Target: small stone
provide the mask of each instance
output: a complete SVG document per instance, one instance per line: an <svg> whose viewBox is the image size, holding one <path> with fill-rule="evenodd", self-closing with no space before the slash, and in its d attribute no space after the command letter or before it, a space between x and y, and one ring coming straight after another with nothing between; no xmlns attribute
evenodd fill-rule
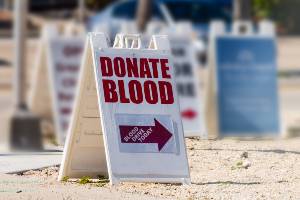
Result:
<svg viewBox="0 0 300 200"><path fill-rule="evenodd" d="M242 167L246 169L247 169L251 166L251 162L248 160L244 160L242 164Z"/></svg>
<svg viewBox="0 0 300 200"><path fill-rule="evenodd" d="M244 152L239 156L242 158L248 158L248 152Z"/></svg>

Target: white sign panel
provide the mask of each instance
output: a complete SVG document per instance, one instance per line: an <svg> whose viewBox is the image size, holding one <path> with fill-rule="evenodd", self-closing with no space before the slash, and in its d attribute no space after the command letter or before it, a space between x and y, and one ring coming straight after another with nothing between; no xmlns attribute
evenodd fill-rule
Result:
<svg viewBox="0 0 300 200"><path fill-rule="evenodd" d="M198 64L196 57L196 49L193 45L192 40L185 36L176 36L170 37L171 48L173 57L175 73L177 90L180 104L181 114L182 119L183 123L185 136L189 137L194 136L200 136L205 137L206 133L204 123L204 119L203 107L204 102L200 95L200 88Z"/></svg>
<svg viewBox="0 0 300 200"><path fill-rule="evenodd" d="M66 134L72 111L73 101L74 101L76 88L83 51L84 45L84 38L80 36L64 35L59 35L57 32L56 27L50 26L46 26L43 31L43 35L41 40L39 53L35 69L29 102L32 111L40 116L44 118L53 120L57 140L59 144L63 145L65 140Z"/></svg>
<svg viewBox="0 0 300 200"><path fill-rule="evenodd" d="M210 72L208 88L206 117L208 130L211 137L219 136L224 137L228 136L232 137L272 137L277 136L284 131L280 123L280 107L278 101L278 94L276 71L276 57L275 32L273 24L267 21L263 21L259 23L259 29L254 32L251 22L240 22L238 21L233 24L233 28L232 32L226 32L224 23L218 22L211 23L210 48Z"/></svg>
<svg viewBox="0 0 300 200"><path fill-rule="evenodd" d="M84 40L82 37L62 38L57 37L49 40L49 56L50 70L52 82L52 94L54 110L54 116L56 132L58 133L58 140L60 144L63 144L65 140L67 130L69 125L70 117L72 113L72 108L74 100L77 83L84 45Z"/></svg>
<svg viewBox="0 0 300 200"><path fill-rule="evenodd" d="M77 178L83 175L93 176L106 173L106 160L109 177L112 184L122 181L131 181L172 182L189 183L190 179L182 125L174 79L173 64L170 54L169 42L166 36L153 36L149 49L142 49L139 35L117 35L114 47L109 47L105 35L100 33L91 33L86 47L85 61L81 74L79 91L72 123L65 148L63 161L60 171L59 180L66 176ZM92 70L92 62L94 67ZM95 96L95 88L97 92Z"/></svg>

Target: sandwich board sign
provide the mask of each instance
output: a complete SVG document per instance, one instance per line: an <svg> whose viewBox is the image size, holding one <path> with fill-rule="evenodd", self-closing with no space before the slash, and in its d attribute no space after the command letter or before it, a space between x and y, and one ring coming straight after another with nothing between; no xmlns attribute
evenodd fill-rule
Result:
<svg viewBox="0 0 300 200"><path fill-rule="evenodd" d="M102 33L89 33L86 45L83 64L81 70L78 91L73 114L64 150L63 159L58 178L61 181L63 177L78 178L85 176L95 177L99 175L109 175L111 185L123 181L157 182L180 183L190 183L190 179L182 125L174 81L173 64L170 55L169 41L166 36L157 35L153 37L148 48L141 48L141 40L139 35L125 34L117 34L113 48L109 47L107 37Z"/></svg>
<svg viewBox="0 0 300 200"><path fill-rule="evenodd" d="M200 83L198 73L198 69L199 65L196 59L196 50L193 44L193 40L186 37L178 36L170 36L170 41L173 58L175 72L177 91L180 104L181 114L184 129L184 133L186 137L190 137L197 136L205 137L206 133L204 123L204 114L202 110L204 101L201 100L200 91Z"/></svg>
<svg viewBox="0 0 300 200"><path fill-rule="evenodd" d="M200 64L197 60L197 54L200 50L196 47L195 43L200 42L193 38L193 32L191 24L186 22L183 22L175 24L171 27L165 28L162 23L153 22L148 24L147 28L148 34L160 33L167 34L169 38L171 50L173 58L174 67L175 73L176 87L179 101L182 120L184 129L184 133L185 137L194 137L196 136L204 138L206 137L206 133L204 119L204 101L201 95L200 83L199 76L199 70Z"/></svg>
<svg viewBox="0 0 300 200"><path fill-rule="evenodd" d="M43 32L40 49L35 69L35 73L33 79L33 85L30 98L30 107L36 114L53 119L55 128L56 138L59 144L63 145L65 140L66 134L70 119L76 88L83 51L84 45L84 37L80 36L64 35L59 35L55 26L46 26Z"/></svg>
<svg viewBox="0 0 300 200"><path fill-rule="evenodd" d="M233 27L233 33L229 34L223 33L215 35L214 40L214 64L212 68L216 92L217 119L210 119L216 122L217 131L220 136L248 136L252 137L273 136L277 136L280 132L280 124L277 81L276 50L274 31L268 22L264 22L259 33L254 33L248 23L242 28L243 24L238 24ZM243 29L243 33L238 32Z"/></svg>

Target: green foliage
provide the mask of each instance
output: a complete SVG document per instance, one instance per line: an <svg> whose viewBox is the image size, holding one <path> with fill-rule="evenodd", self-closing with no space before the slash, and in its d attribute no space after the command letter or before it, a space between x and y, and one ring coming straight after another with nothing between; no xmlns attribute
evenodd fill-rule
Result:
<svg viewBox="0 0 300 200"><path fill-rule="evenodd" d="M85 176L81 177L78 181L79 184L84 184L91 183L91 182L90 178L92 178L88 176Z"/></svg>
<svg viewBox="0 0 300 200"><path fill-rule="evenodd" d="M243 162L242 161L238 161L235 165L236 166L232 166L231 169L232 170L234 170L242 168Z"/></svg>
<svg viewBox="0 0 300 200"><path fill-rule="evenodd" d="M101 180L103 179L107 179L109 178L103 175L97 175L97 178Z"/></svg>
<svg viewBox="0 0 300 200"><path fill-rule="evenodd" d="M236 166L240 168L242 166L243 162L242 161L238 161L236 164Z"/></svg>
<svg viewBox="0 0 300 200"><path fill-rule="evenodd" d="M253 0L253 8L256 16L261 18L270 17L271 15L272 9L284 0Z"/></svg>
<svg viewBox="0 0 300 200"><path fill-rule="evenodd" d="M271 19L276 23L278 34L285 35L287 34L292 35L299 35L300 33L300 16L299 14L300 0L252 0L253 2L253 9L256 19L266 18L270 18Z"/></svg>
<svg viewBox="0 0 300 200"><path fill-rule="evenodd" d="M64 176L62 179L63 182L67 182L69 180L69 176Z"/></svg>
<svg viewBox="0 0 300 200"><path fill-rule="evenodd" d="M102 187L106 185L108 182L109 184L109 180L108 178L104 176L98 175L98 181L96 182L91 180L91 177L87 176L84 176L80 178L77 182L78 183L83 185L87 184L91 183L90 184L95 186L98 187Z"/></svg>
<svg viewBox="0 0 300 200"><path fill-rule="evenodd" d="M101 187L102 187L109 182L109 181L108 177L102 175L98 175L98 181L96 185L96 186Z"/></svg>
<svg viewBox="0 0 300 200"><path fill-rule="evenodd" d="M107 184L105 183L96 183L95 186L98 187L103 187Z"/></svg>

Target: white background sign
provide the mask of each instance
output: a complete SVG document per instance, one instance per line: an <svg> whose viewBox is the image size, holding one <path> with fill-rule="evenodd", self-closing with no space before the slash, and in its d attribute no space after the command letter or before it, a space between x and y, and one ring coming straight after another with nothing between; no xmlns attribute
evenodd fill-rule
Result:
<svg viewBox="0 0 300 200"><path fill-rule="evenodd" d="M198 69L199 65L196 59L196 52L195 48L192 43L192 40L185 36L170 37L171 46L174 63L177 91L179 99L182 119L184 128L185 136L205 136L206 134L204 124L204 113L202 112L204 100L200 95L200 83L198 77Z"/></svg>
<svg viewBox="0 0 300 200"><path fill-rule="evenodd" d="M82 37L74 37L70 38L66 37L54 37L49 40L49 55L48 59L50 68L51 79L52 95L53 98L54 116L56 132L58 135L58 140L60 144L63 144L65 140L67 130L69 125L70 117L72 113L72 108L74 100L77 83L84 45L84 41Z"/></svg>

